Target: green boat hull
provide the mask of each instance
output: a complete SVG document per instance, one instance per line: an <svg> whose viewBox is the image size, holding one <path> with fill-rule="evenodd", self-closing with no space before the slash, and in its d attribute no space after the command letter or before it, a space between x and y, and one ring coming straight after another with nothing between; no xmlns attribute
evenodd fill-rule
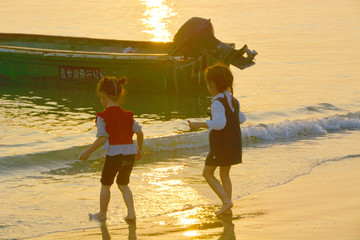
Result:
<svg viewBox="0 0 360 240"><path fill-rule="evenodd" d="M203 70L217 60L207 53L197 59L185 59L180 56L172 56L168 54L172 47L172 43L166 43L112 40L85 38L23 34L8 34L2 33L0 37L0 84L33 85L58 88L95 88L97 82L103 76L126 76L128 80L127 88L133 91L143 92L182 93L196 90L204 87ZM133 52L123 53L130 46Z"/></svg>

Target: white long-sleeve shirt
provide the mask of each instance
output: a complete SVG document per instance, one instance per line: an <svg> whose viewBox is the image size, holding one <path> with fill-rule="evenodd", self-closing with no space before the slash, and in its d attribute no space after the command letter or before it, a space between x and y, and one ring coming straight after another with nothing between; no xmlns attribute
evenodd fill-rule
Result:
<svg viewBox="0 0 360 240"><path fill-rule="evenodd" d="M233 106L232 105L232 96L230 92L231 91L225 91L224 93L220 93L213 98L212 100L211 109L212 119L210 120L206 120L206 124L208 125L210 131L214 129L215 130L219 130L223 129L226 125L226 121L225 110L224 106L218 101L214 101L219 98L223 98L225 93L225 95L228 101L230 107L233 112L235 111ZM246 120L245 114L239 110L239 116L240 124L244 123ZM239 105L240 107L240 102Z"/></svg>
<svg viewBox="0 0 360 240"><path fill-rule="evenodd" d="M109 144L109 140L107 140L102 148L107 151L106 152L107 155L112 156L121 154L125 155L136 154L137 152L137 146L135 142L132 144L127 144L111 145ZM104 120L104 119L99 116L97 118L97 132L96 137L98 137L105 136L107 139L109 136L105 129L106 124ZM136 133L143 129L142 128L138 123L138 122L134 120L133 125L132 132Z"/></svg>

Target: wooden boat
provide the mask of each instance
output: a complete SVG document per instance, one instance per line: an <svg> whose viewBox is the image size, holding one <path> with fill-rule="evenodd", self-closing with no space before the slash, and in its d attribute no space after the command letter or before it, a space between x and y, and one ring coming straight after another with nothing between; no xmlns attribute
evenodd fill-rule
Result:
<svg viewBox="0 0 360 240"><path fill-rule="evenodd" d="M185 58L180 55L169 55L173 47L173 42L126 41L75 37L23 34L0 33L0 84L23 84L30 85L34 84L47 87L75 87L94 88L99 79L103 76L128 76L128 89L149 92L177 92L190 91L198 88L203 85L203 72L206 67L217 60L207 53L197 58Z"/></svg>

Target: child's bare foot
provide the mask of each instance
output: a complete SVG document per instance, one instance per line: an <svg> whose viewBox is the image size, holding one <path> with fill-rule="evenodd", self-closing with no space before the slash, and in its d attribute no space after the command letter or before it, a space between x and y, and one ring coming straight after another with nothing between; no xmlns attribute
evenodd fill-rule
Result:
<svg viewBox="0 0 360 240"><path fill-rule="evenodd" d="M231 207L230 209L227 209L222 215L230 216L234 215L233 214Z"/></svg>
<svg viewBox="0 0 360 240"><path fill-rule="evenodd" d="M98 213L92 214L90 212L89 217L90 221L91 220L106 221L106 216L105 216L102 214Z"/></svg>
<svg viewBox="0 0 360 240"><path fill-rule="evenodd" d="M134 215L130 214L132 215L129 214L128 216L124 217L124 220L127 222L134 222L136 219L135 213Z"/></svg>
<svg viewBox="0 0 360 240"><path fill-rule="evenodd" d="M216 212L216 216L224 215L229 209L231 212L231 209L233 206L232 202L228 202L230 203L223 204L220 210Z"/></svg>

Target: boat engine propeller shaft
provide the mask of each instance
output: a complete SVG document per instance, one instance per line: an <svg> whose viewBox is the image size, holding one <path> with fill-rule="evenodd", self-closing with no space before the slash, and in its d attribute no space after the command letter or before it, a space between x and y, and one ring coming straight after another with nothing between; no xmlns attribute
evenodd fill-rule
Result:
<svg viewBox="0 0 360 240"><path fill-rule="evenodd" d="M185 58L192 57L200 57L204 52L208 51L213 53L215 57L221 60L226 64L230 64L240 69L243 69L255 65L254 58L257 54L257 52L248 48L246 43L241 49L237 50L215 38L213 26L209 19L206 19L198 17L193 17L182 25L175 35L173 41L174 47L170 54L175 55L180 51Z"/></svg>

